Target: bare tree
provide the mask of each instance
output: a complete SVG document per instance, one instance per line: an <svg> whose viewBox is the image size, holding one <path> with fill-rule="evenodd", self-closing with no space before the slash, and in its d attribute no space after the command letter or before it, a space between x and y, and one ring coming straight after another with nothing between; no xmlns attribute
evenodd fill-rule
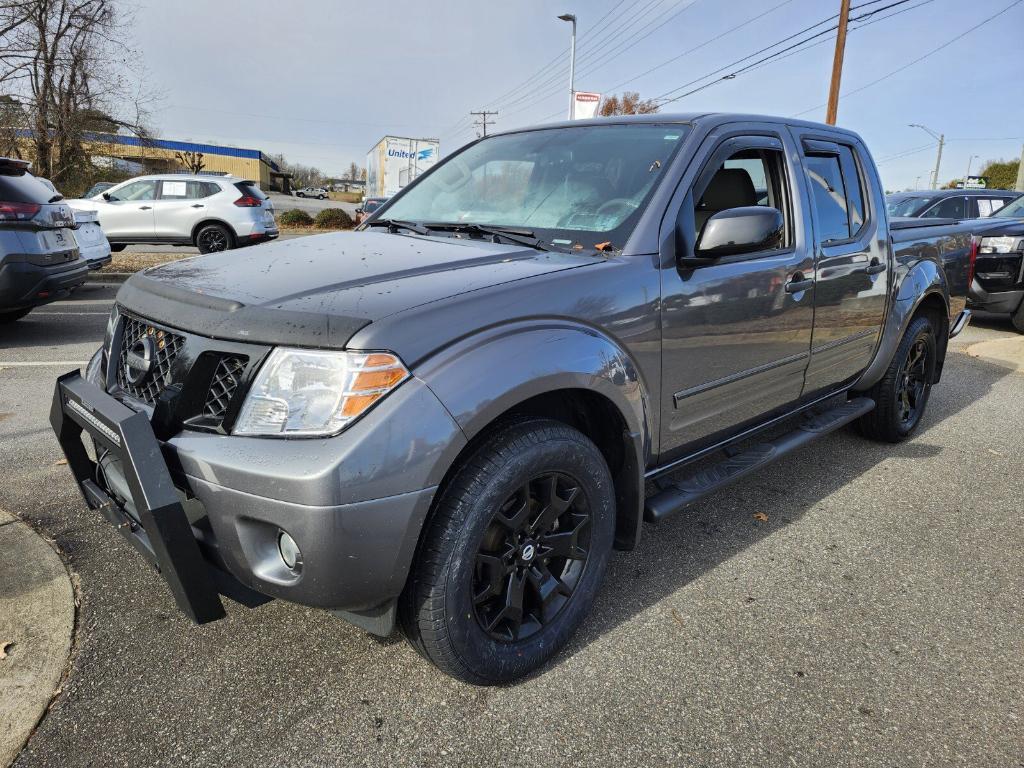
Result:
<svg viewBox="0 0 1024 768"><path fill-rule="evenodd" d="M641 100L637 92L627 91L620 97L615 95L605 98L599 110L599 116L612 116L638 114L650 114L657 113L661 107L652 99Z"/></svg>
<svg viewBox="0 0 1024 768"><path fill-rule="evenodd" d="M143 98L129 86L130 72L123 63L134 58L124 53L125 28L115 0L0 0L0 87L22 107L15 125L25 137L37 172L57 182L68 181L92 165L85 146L94 132L127 129L141 135ZM123 106L135 102L133 115L117 117L115 111L131 111Z"/></svg>
<svg viewBox="0 0 1024 768"><path fill-rule="evenodd" d="M175 152L175 157L182 166L191 173L196 174L200 173L205 167L204 154L200 152L191 151Z"/></svg>

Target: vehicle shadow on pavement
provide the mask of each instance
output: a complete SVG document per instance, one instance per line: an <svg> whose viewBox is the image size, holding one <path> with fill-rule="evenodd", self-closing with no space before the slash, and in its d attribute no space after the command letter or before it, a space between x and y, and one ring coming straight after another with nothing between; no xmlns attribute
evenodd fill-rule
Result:
<svg viewBox="0 0 1024 768"><path fill-rule="evenodd" d="M924 420L918 432L906 443L880 444L861 437L852 426L841 430L718 492L656 525L644 523L640 545L632 552L615 552L593 612L568 647L544 669L559 664L623 624L740 554L781 531L814 509L833 506L822 504L832 494L865 475L878 471L881 464L889 459L931 460L949 447L929 443L929 435L943 422L985 396L997 382L1011 373L1007 369L951 351L941 383L933 388ZM678 614L666 606L662 619L678 630L681 624ZM751 584L743 602L754 603L760 586ZM681 626L683 634L700 632L698 626Z"/></svg>
<svg viewBox="0 0 1024 768"><path fill-rule="evenodd" d="M98 348L103 338L97 339L95 328L87 324L67 323L67 316L56 316L43 311L34 311L17 322L0 326L0 351L20 349L51 350L50 355L60 357L60 348L94 342Z"/></svg>

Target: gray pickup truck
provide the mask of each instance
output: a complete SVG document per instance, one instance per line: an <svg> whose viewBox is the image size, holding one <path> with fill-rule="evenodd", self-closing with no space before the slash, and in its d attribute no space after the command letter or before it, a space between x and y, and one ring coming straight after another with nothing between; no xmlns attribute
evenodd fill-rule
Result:
<svg viewBox="0 0 1024 768"><path fill-rule="evenodd" d="M657 115L575 122L495 134L462 148L396 195L354 233L329 234L181 261L134 275L121 289L101 348L84 371L65 374L57 383L50 420L89 507L102 513L163 575L180 608L199 623L223 616L222 594L249 605L274 597L329 610L374 633L389 635L397 623L420 653L450 675L481 685L510 681L540 666L566 643L594 602L612 549L633 549L643 527L849 422L870 438L896 442L911 436L941 375L948 341L969 321L964 298L972 277L972 235L955 223L889 225L876 167L858 135L830 126L755 115Z"/></svg>

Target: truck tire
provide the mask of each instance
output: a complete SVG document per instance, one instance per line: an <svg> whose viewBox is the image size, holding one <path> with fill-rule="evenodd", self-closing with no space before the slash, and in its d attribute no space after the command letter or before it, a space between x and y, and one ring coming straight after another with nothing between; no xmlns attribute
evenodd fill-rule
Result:
<svg viewBox="0 0 1024 768"><path fill-rule="evenodd" d="M30 308L23 309L5 312L0 312L0 324L6 324L15 322L28 314L32 310Z"/></svg>
<svg viewBox="0 0 1024 768"><path fill-rule="evenodd" d="M1021 304L1013 315L1011 315L1011 321L1015 329L1024 335L1024 300L1022 300Z"/></svg>
<svg viewBox="0 0 1024 768"><path fill-rule="evenodd" d="M116 253L124 251L128 244L120 243L117 244L110 244L110 248L112 253Z"/></svg>
<svg viewBox="0 0 1024 768"><path fill-rule="evenodd" d="M883 378L865 394L875 400L876 408L858 420L857 425L862 435L875 440L896 443L907 439L919 425L928 401L937 363L937 346L935 330L928 316L920 316L913 320L904 335Z"/></svg>
<svg viewBox="0 0 1024 768"><path fill-rule="evenodd" d="M536 669L562 648L590 610L606 570L614 536L615 498L611 476L600 450L580 432L557 421L536 420L509 425L489 436L457 470L436 505L399 604L399 619L407 638L423 656L449 675L470 683L486 685L511 681Z"/></svg>
<svg viewBox="0 0 1024 768"><path fill-rule="evenodd" d="M231 234L226 227L218 224L208 224L200 228L196 235L196 246L201 253L205 254L227 250L233 248L233 239Z"/></svg>

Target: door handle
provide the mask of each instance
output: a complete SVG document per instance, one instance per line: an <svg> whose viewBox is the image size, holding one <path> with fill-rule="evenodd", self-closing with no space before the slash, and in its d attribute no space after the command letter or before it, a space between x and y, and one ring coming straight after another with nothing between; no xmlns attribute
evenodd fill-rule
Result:
<svg viewBox="0 0 1024 768"><path fill-rule="evenodd" d="M814 286L814 279L805 279L801 273L796 273L792 278L785 286L785 292L791 294L798 293L809 289Z"/></svg>
<svg viewBox="0 0 1024 768"><path fill-rule="evenodd" d="M206 207L202 204L193 204L193 205L189 207L193 208L201 208Z"/></svg>
<svg viewBox="0 0 1024 768"><path fill-rule="evenodd" d="M873 258L869 265L854 270L854 273L873 275L879 274L887 270L886 265L879 262L878 258Z"/></svg>
<svg viewBox="0 0 1024 768"><path fill-rule="evenodd" d="M152 207L150 206L142 206L138 209L141 210L151 210Z"/></svg>

